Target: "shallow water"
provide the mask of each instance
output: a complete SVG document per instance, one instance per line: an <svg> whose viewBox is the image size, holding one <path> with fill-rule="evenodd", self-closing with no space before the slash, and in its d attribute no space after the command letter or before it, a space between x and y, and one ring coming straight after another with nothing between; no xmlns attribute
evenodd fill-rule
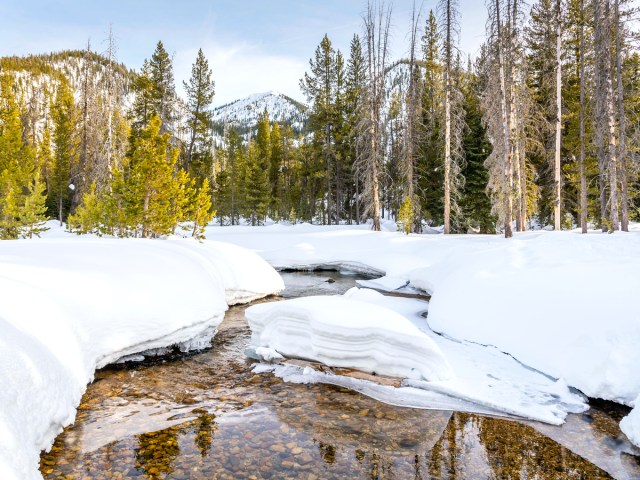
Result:
<svg viewBox="0 0 640 480"><path fill-rule="evenodd" d="M150 479L431 479L640 479L640 457L616 426L624 410L602 402L583 415L571 415L563 427L504 420L470 414L400 408L384 404L344 389L323 385L300 385L284 383L270 374L252 374L252 363L242 354L251 334L244 320L244 307L234 307L229 311L210 350L192 355L175 355L145 362L100 370L82 400L75 423L59 436L50 453L41 455L41 471L46 479L110 479L127 478ZM341 275L335 272L283 273L287 286L284 297L314 294L338 294L351 287L358 277Z"/></svg>

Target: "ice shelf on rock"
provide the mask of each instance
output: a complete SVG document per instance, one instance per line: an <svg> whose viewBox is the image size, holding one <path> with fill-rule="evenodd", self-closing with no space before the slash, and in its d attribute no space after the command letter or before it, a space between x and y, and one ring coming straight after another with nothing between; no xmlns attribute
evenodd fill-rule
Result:
<svg viewBox="0 0 640 480"><path fill-rule="evenodd" d="M252 306L247 309L245 314L252 331L251 344L259 355L263 348L271 349L285 357L317 361L329 366L351 368L381 375L430 381L451 379L454 374L449 364L435 343L404 317L384 307L360 300L348 292L345 296L314 296Z"/></svg>
<svg viewBox="0 0 640 480"><path fill-rule="evenodd" d="M620 424L621 429L634 445L640 447L640 394L635 401L635 408L631 411L629 415L624 418L623 419Z"/></svg>
<svg viewBox="0 0 640 480"><path fill-rule="evenodd" d="M373 290L353 288L343 296L317 296L252 306L245 312L253 333L249 355L260 360L279 364L270 366L276 375L296 383L329 383L350 388L390 404L419 408L464 410L469 412L518 417L559 425L569 412L583 412L587 407L582 397L571 392L565 382L552 379L523 365L495 348L462 343L437 335L430 330L422 314L427 304L423 301L411 298L387 297ZM346 367L405 379L399 388L317 370L311 366L305 367L281 363L281 356L315 361L334 367ZM406 339L406 335L420 340L424 347L420 349Z"/></svg>

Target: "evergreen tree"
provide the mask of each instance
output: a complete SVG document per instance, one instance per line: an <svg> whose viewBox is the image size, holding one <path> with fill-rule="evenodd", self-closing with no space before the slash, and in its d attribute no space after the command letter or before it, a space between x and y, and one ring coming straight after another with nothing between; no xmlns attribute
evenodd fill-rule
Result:
<svg viewBox="0 0 640 480"><path fill-rule="evenodd" d="M94 182L90 187L89 191L84 194L82 200L81 205L77 208L75 213L69 216L67 222L69 230L81 234L86 234L90 233L101 234L103 227L103 217L108 214L105 210L105 206L98 196L96 190L96 185Z"/></svg>
<svg viewBox="0 0 640 480"><path fill-rule="evenodd" d="M440 43L437 20L435 14L431 11L427 20L422 44L424 66L423 116L422 124L424 129L422 146L418 163L418 182L421 204L419 210L426 220L433 224L439 225L444 222L444 162L441 154L442 148L440 116L442 101L442 66L440 60Z"/></svg>
<svg viewBox="0 0 640 480"><path fill-rule="evenodd" d="M131 112L132 116L132 126L134 131L138 131L145 127L149 122L151 116L154 112L152 100L152 79L151 66L148 60L145 59L140 73L135 76L132 85L132 89L135 94L135 97Z"/></svg>
<svg viewBox="0 0 640 480"><path fill-rule="evenodd" d="M210 176L213 162L211 128L210 130L211 114L210 110L215 91L215 85L212 79L212 73L207 60L200 48L196 60L192 67L191 77L188 83L183 81L187 99L187 106L188 110L187 125L189 132L189 137L184 165L186 170L193 173L197 177L203 179Z"/></svg>
<svg viewBox="0 0 640 480"><path fill-rule="evenodd" d="M282 209L283 201L283 187L281 179L281 172L283 167L284 157L284 145L280 127L277 121L271 126L270 138L271 150L270 154L269 175L269 180L271 191L270 193L271 199L270 209L272 218L278 220L287 216L289 212Z"/></svg>
<svg viewBox="0 0 640 480"><path fill-rule="evenodd" d="M73 94L67 82L63 81L59 86L52 108L52 117L54 128L53 140L54 152L52 173L47 183L49 188L47 202L50 213L55 213L61 225L68 215L71 204L71 195L72 191L69 186L73 179L71 173L77 164L77 149L76 126L77 115Z"/></svg>
<svg viewBox="0 0 640 480"><path fill-rule="evenodd" d="M556 110L556 96L555 71L557 62L555 22L550 21L555 17L556 0L539 0L532 8L527 36L529 55L529 83L538 114L538 127L536 131L536 144L540 146L538 155L532 155L538 173L537 183L541 191L539 206L541 214L539 220L544 224L549 223L551 219L556 217L554 210L556 208L555 191L556 180L554 179ZM559 217L556 222L558 228Z"/></svg>
<svg viewBox="0 0 640 480"><path fill-rule="evenodd" d="M322 158L324 165L324 172L326 203L326 212L322 203L323 222L331 224L331 220L335 213L332 200L332 172L335 167L335 147L334 142L336 113L336 76L337 72L336 53L326 33L315 52L314 58L309 61L310 72L305 74L304 78L299 82L301 88L311 106L309 114L309 124L313 133L314 145L317 155Z"/></svg>
<svg viewBox="0 0 640 480"><path fill-rule="evenodd" d="M38 234L48 229L43 225L47 219L46 194L45 196L46 185L42 179L37 167L31 173L33 178L27 183L26 192L22 196L22 200L17 211L17 218L21 228L21 235L25 238L33 238L33 235L40 236Z"/></svg>
<svg viewBox="0 0 640 480"><path fill-rule="evenodd" d="M346 74L345 99L344 98L345 122L344 129L346 137L344 142L345 148L343 152L345 163L349 165L352 182L347 196L353 200L350 205L349 221L355 218L357 224L361 222L360 191L359 173L358 175L356 160L362 147L357 136L358 121L363 105L363 97L365 89L366 73L366 66L360 39L357 34L353 36L350 46L350 55L347 63Z"/></svg>
<svg viewBox="0 0 640 480"><path fill-rule="evenodd" d="M160 132L164 133L168 131L173 132L174 124L176 117L176 111L175 107L176 99L176 95L174 81L172 60L163 45L161 41L159 41L149 63L151 78L151 97L153 113L157 114L162 122Z"/></svg>
<svg viewBox="0 0 640 480"><path fill-rule="evenodd" d="M485 128L482 122L482 113L479 94L479 83L476 74L469 69L466 73L467 78L463 86L464 100L464 110L466 114L465 122L467 127L463 139L463 148L465 155L465 161L461 173L465 180L464 188L459 203L463 213L464 225L466 229L483 233L495 233L496 218L491 213L492 208L490 199L487 194L488 173L484 164L491 151L492 146L487 136Z"/></svg>
<svg viewBox="0 0 640 480"><path fill-rule="evenodd" d="M133 226L137 235L143 237L152 237L172 233L178 221L178 213L174 207L175 193L174 173L178 154L177 150L169 147L170 133L160 133L161 127L161 120L159 116L153 115L150 120L149 126L141 130L140 135L134 139L134 143L125 168L126 176L126 186L124 199L127 205L127 224Z"/></svg>
<svg viewBox="0 0 640 480"><path fill-rule="evenodd" d="M21 121L19 106L15 97L13 78L8 75L0 75L0 238L17 238L22 235L30 238L42 230L42 223L46 220L45 191L45 185L42 181L33 147L25 143L22 138L23 125Z"/></svg>
<svg viewBox="0 0 640 480"><path fill-rule="evenodd" d="M268 176L268 170L265 169L261 158L261 151L258 142L251 141L247 149L247 165L246 188L244 207L244 217L250 222L252 226L258 225L264 222L268 210L270 188Z"/></svg>
<svg viewBox="0 0 640 480"><path fill-rule="evenodd" d="M230 224L235 225L239 224L240 213L244 206L246 168L245 163L245 154L242 139L239 135L236 130L232 128L227 133L225 140L226 147L223 153L223 164L221 169L217 174L215 180L215 206L221 225L224 224L225 218L228 218Z"/></svg>
<svg viewBox="0 0 640 480"><path fill-rule="evenodd" d="M174 123L177 119L176 104L177 99L175 90L172 60L160 40L150 60L145 60L141 73L137 76L133 86L136 96L133 107L133 120L134 132L149 126L152 115L157 115L161 122L161 133L174 132Z"/></svg>
<svg viewBox="0 0 640 480"><path fill-rule="evenodd" d="M16 217L19 191L24 174L24 157L28 154L22 141L19 108L15 98L13 78L6 74L0 76L0 238L17 238L19 231L19 224Z"/></svg>
<svg viewBox="0 0 640 480"><path fill-rule="evenodd" d="M190 217L193 222L192 236L200 240L204 238L204 232L206 227L213 218L216 213L211 209L212 205L210 187L208 179L204 178L201 185L197 190L192 200L191 213Z"/></svg>

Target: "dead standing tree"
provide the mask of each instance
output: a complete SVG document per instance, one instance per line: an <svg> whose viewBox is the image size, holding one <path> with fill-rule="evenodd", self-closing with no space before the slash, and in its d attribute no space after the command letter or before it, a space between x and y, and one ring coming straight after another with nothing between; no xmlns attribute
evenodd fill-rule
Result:
<svg viewBox="0 0 640 480"><path fill-rule="evenodd" d="M380 231L380 196L379 179L384 155L382 136L384 127L382 118L385 99L385 74L388 57L389 37L391 14L391 7L386 8L384 3L371 0L368 4L364 20L367 72L366 84L358 128L361 145L359 158L356 159L357 164L357 170L360 174L363 187L364 206L365 214L371 214L373 218L373 231Z"/></svg>
<svg viewBox="0 0 640 480"><path fill-rule="evenodd" d="M491 191L494 201L494 211L503 222L504 226L504 233L506 238L512 237L513 196L514 185L512 155L512 116L509 108L508 87L505 65L505 53L507 49L505 42L504 25L502 19L502 10L503 6L501 0L489 0L487 4L489 16L487 27L489 48L487 50L484 67L485 85L485 90L482 97L483 108L485 113L484 120L489 137L492 141L493 149L486 161L486 165L489 172L489 182L488 187Z"/></svg>
<svg viewBox="0 0 640 480"><path fill-rule="evenodd" d="M418 174L417 169L419 148L423 139L422 116L423 105L422 100L422 92L423 86L421 69L416 56L418 32L418 27L420 20L420 14L416 12L414 4L410 36L410 49L407 64L409 68L409 78L407 90L405 96L405 109L406 113L405 132L403 136L403 149L401 163L401 171L404 181L404 198L408 199L412 208L413 221L412 230L419 233L421 225L420 204L418 197Z"/></svg>
<svg viewBox="0 0 640 480"><path fill-rule="evenodd" d="M442 46L444 104L443 118L444 130L444 233L449 235L451 228L451 210L457 210L457 204L456 200L461 183L460 172L460 166L463 156L462 140L464 128L464 111L462 105L463 98L457 79L459 75L459 58L457 45L459 35L458 12L458 0L440 0L438 4L438 11L440 19L441 36L443 40Z"/></svg>
<svg viewBox="0 0 640 480"><path fill-rule="evenodd" d="M600 200L602 229L614 231L619 229L620 225L618 205L618 172L616 126L611 69L612 65L611 45L612 33L612 18L610 0L594 0L595 38L595 63L596 89L595 93L596 113L596 139L600 177ZM609 209L609 214L607 219L607 205ZM606 194L608 188L608 201Z"/></svg>

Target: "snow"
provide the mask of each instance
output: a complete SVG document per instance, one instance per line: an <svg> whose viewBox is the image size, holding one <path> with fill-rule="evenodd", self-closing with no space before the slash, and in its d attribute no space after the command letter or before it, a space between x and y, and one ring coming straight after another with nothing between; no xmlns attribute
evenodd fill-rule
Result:
<svg viewBox="0 0 640 480"><path fill-rule="evenodd" d="M245 311L252 333L252 348L266 361L279 361L278 356L318 361L330 366L351 368L405 379L402 388L395 388L288 365L274 367L275 374L296 383L323 382L347 387L391 404L421 408L449 409L538 420L559 425L569 412L582 412L587 408L583 398L570 392L566 384L527 368L510 357L492 348L462 344L435 334L431 331L422 315L426 305L422 300L384 296L374 290L353 288L343 296L315 296L252 306Z"/></svg>
<svg viewBox="0 0 640 480"><path fill-rule="evenodd" d="M640 288L640 228L633 224L631 233L618 232L614 234L540 231L517 234L511 240L495 235L403 235L399 233L371 232L367 226L316 227L308 225L275 225L258 230L246 227L209 228L207 236L244 246L257 252L276 268L310 269L329 268L385 273L384 279L359 283L385 290L409 286L432 294L428 317L428 327L444 336L456 340L461 352L442 351L460 378L457 358L486 351L505 352L529 369L538 371L589 396L631 405L640 393L640 377L636 368L640 361L640 313L631 303ZM492 388L493 379L486 375L464 386L469 399L477 399ZM488 369L486 373L507 382L518 381L517 375L506 378ZM501 404L505 410L510 399L506 395ZM479 349L477 353L468 353L472 347Z"/></svg>
<svg viewBox="0 0 640 480"><path fill-rule="evenodd" d="M453 375L451 368L434 342L403 316L378 304L368 301L368 296L381 294L371 290L360 292L356 287L343 296L320 296L300 298L273 303L255 305L248 308L245 314L252 331L251 343L259 356L264 348L272 349L282 356L317 361L330 366L352 368L381 375L430 381L450 379ZM270 354L267 361L275 356Z"/></svg>
<svg viewBox="0 0 640 480"><path fill-rule="evenodd" d="M88 383L92 380L95 369L124 358L139 358L144 355L162 352L170 345L186 351L208 347L229 304L248 301L277 292L284 287L280 276L258 256L236 246L213 242L200 243L190 240L103 239L63 235L54 228L49 239L0 242L0 382L3 387L0 391L0 479L38 479L39 450L49 448L57 434L75 418L75 410Z"/></svg>
<svg viewBox="0 0 640 480"><path fill-rule="evenodd" d="M214 108L212 121L216 124L223 125L227 124L246 129L255 128L266 108L271 121L276 121L282 124L289 124L298 131L302 129L306 120L306 106L281 93L272 91L253 94L245 98L236 100L227 104Z"/></svg>
<svg viewBox="0 0 640 480"><path fill-rule="evenodd" d="M620 425L621 429L633 444L640 447L640 395L636 398L635 403L636 407L632 410L630 414L621 421Z"/></svg>

